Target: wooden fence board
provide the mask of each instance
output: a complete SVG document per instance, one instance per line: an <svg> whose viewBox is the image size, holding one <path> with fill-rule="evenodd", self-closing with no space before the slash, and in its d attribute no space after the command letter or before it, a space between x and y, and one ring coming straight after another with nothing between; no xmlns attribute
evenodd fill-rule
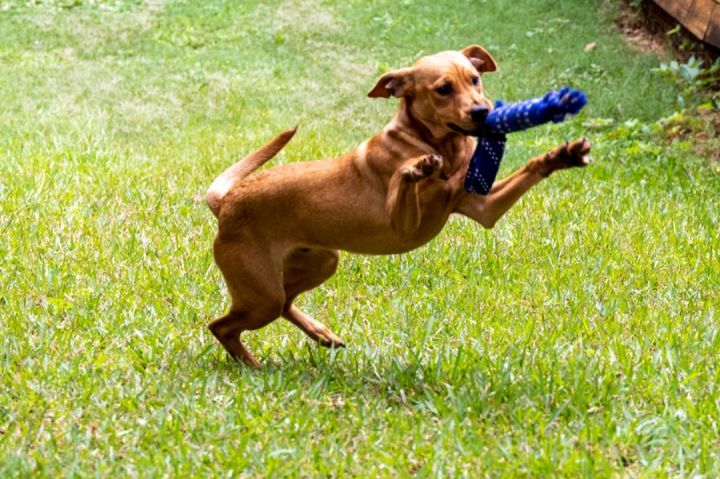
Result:
<svg viewBox="0 0 720 479"><path fill-rule="evenodd" d="M710 25L706 34L705 39L706 42L720 49L720 22L715 22ZM720 8L717 8L717 12L720 16Z"/></svg>
<svg viewBox="0 0 720 479"><path fill-rule="evenodd" d="M653 1L676 19L680 21L685 17L688 10L691 5L693 0L655 0Z"/></svg>
<svg viewBox="0 0 720 479"><path fill-rule="evenodd" d="M706 32L705 36L704 41L720 49L720 0L716 0L714 3L713 8L710 14L709 21L709 25Z"/></svg>
<svg viewBox="0 0 720 479"><path fill-rule="evenodd" d="M659 6L671 15L694 35L699 39L720 48L720 0L652 0Z"/></svg>
<svg viewBox="0 0 720 479"><path fill-rule="evenodd" d="M710 11L712 8L711 0L695 0L690 6L686 12L685 17L681 20L684 26L699 39L704 39L710 19Z"/></svg>

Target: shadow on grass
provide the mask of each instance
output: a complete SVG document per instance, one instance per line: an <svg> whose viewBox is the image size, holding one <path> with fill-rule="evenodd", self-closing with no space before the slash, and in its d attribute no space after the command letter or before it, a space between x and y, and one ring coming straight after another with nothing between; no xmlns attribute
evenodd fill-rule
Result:
<svg viewBox="0 0 720 479"><path fill-rule="evenodd" d="M510 347L502 354L490 355L474 350L414 351L409 348L398 355L381 353L370 349L326 349L310 344L298 350L285 350L279 358L265 359L259 369L248 368L223 354L207 356L198 365L221 373L227 381L245 390L252 388L281 396L289 390L297 390L300 396L310 401L333 405L339 397L391 409L410 409L433 415L449 415L464 419L467 415L489 419L504 415L516 408L540 410L544 416L566 415L588 408L587 400L607 396L581 377L584 388L590 387L596 394L584 394L585 400L573 393L572 383L561 375L572 374L569 366L543 371L534 350Z"/></svg>

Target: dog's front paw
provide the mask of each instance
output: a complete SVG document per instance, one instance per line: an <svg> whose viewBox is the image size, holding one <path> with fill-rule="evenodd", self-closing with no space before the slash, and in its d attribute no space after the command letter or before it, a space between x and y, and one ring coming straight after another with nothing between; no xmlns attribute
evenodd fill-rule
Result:
<svg viewBox="0 0 720 479"><path fill-rule="evenodd" d="M576 167L585 167L593 161L588 155L591 148L591 142L586 138L582 138L565 144L555 148L546 154L543 159L545 177L554 171L560 169Z"/></svg>
<svg viewBox="0 0 720 479"><path fill-rule="evenodd" d="M404 168L402 175L407 181L416 182L429 177L442 169L443 164L443 160L441 156L433 154L429 154L421 157L418 161L411 165Z"/></svg>

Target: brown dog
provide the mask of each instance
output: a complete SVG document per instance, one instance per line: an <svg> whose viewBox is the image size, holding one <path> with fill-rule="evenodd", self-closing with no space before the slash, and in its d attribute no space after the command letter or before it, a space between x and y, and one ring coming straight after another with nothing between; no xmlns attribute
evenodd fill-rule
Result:
<svg viewBox="0 0 720 479"><path fill-rule="evenodd" d="M214 256L227 284L232 301L229 313L209 323L210 330L232 357L257 366L258 362L239 340L241 332L261 328L282 315L324 346L344 346L343 341L323 325L292 305L298 294L314 288L332 276L336 270L340 250L369 254L393 254L411 251L437 236L451 214L460 212L489 229L530 188L555 170L588 164L589 141L581 139L534 158L510 176L495 183L487 197L465 192L462 185L476 141L458 132L475 131L493 104L484 96L480 75L497 70L494 61L485 49L473 44L460 52L448 51L421 58L413 67L389 72L380 78L369 97L400 97L399 109L393 120L380 132L340 158L282 165L250 175L253 171L274 156L293 137L295 130L286 131L221 174L207 192L207 203L219 222L219 231L214 243Z"/></svg>

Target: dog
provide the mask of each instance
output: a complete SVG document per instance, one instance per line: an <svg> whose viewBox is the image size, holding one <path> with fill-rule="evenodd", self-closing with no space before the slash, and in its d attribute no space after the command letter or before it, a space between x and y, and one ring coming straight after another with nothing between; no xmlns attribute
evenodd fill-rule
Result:
<svg viewBox="0 0 720 479"><path fill-rule="evenodd" d="M482 75L496 70L496 62L484 48L473 44L460 51L447 51L420 58L412 67L398 69L382 75L367 96L374 98L399 97L398 112L384 129L339 158L286 164L254 172L282 149L295 134L296 128L284 132L216 177L206 195L207 204L218 220L218 232L214 242L214 258L226 282L232 302L228 313L209 323L209 329L232 357L254 367L260 364L240 340L241 332L259 329L282 316L324 347L344 347L343 341L323 324L305 314L293 304L298 295L323 283L336 272L340 250L363 254L397 254L413 250L428 242L439 233L452 213L466 216L490 229L526 191L556 170L589 164L590 142L584 138L565 144L532 159L508 177L496 182L486 197L464 191L463 182L476 141L471 135L479 130L493 105L483 92Z"/></svg>

